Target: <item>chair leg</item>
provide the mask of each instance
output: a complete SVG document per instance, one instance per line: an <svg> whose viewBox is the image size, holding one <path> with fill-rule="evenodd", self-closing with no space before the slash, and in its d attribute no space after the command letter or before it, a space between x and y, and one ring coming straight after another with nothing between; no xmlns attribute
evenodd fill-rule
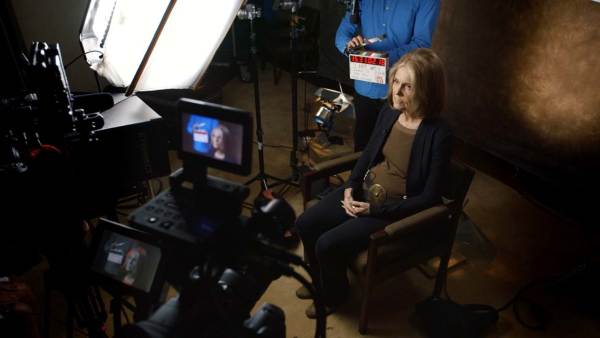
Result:
<svg viewBox="0 0 600 338"><path fill-rule="evenodd" d="M368 315L369 301L373 286L374 282L374 278L377 261L378 247L375 241L371 241L368 248L367 261L365 281L365 290L363 294L363 298L361 308L361 312L359 322L359 333L363 335L367 333L368 325Z"/></svg>
<svg viewBox="0 0 600 338"><path fill-rule="evenodd" d="M372 283L370 275L368 275L366 281L365 289L363 293L362 299L361 310L359 321L359 333L363 335L367 334L368 326L369 301L372 289Z"/></svg>
<svg viewBox="0 0 600 338"><path fill-rule="evenodd" d="M450 254L445 255L440 257L440 262L434 288L433 296L439 298L441 295L442 290L446 280L448 265L450 258Z"/></svg>

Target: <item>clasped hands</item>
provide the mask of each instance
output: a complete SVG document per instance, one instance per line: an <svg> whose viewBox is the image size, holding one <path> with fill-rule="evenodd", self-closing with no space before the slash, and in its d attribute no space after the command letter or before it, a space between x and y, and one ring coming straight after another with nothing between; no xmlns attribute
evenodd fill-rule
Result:
<svg viewBox="0 0 600 338"><path fill-rule="evenodd" d="M352 188L346 188L344 191L344 198L341 202L342 206L344 209L347 215L355 218L360 215L370 215L370 204L366 202L357 201L353 199L352 194Z"/></svg>

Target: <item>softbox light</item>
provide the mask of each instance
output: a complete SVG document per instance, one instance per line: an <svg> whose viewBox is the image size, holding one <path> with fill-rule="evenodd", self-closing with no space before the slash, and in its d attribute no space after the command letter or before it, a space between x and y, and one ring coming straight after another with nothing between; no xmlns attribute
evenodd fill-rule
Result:
<svg viewBox="0 0 600 338"><path fill-rule="evenodd" d="M128 94L142 90L190 88L201 78L235 18L243 0L220 0L216 1L196 0L91 0L80 33L80 39L86 58L92 69L105 78L113 85L119 87L128 87Z"/></svg>

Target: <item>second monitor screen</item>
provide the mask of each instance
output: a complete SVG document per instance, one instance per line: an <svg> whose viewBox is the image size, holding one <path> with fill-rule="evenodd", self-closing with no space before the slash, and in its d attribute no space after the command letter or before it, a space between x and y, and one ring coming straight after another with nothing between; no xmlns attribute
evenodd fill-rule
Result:
<svg viewBox="0 0 600 338"><path fill-rule="evenodd" d="M222 121L216 118L192 114L183 113L182 126L184 130L182 137L182 150L188 153L209 157L219 161L222 161L240 165L242 161L243 126L234 123Z"/></svg>

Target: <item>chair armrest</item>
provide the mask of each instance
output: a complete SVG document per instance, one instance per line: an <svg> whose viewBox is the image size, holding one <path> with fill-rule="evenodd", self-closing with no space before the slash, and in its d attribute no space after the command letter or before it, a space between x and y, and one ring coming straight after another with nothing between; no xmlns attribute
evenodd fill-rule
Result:
<svg viewBox="0 0 600 338"><path fill-rule="evenodd" d="M450 209L445 205L440 204L429 208L404 218L387 226L382 230L371 235L371 240L376 242L379 244L395 237L400 236L415 231L419 231L419 229L424 229L431 225L446 221L452 217Z"/></svg>
<svg viewBox="0 0 600 338"><path fill-rule="evenodd" d="M346 155L333 159L314 164L311 169L311 170L305 173L303 177L318 178L327 177L336 174L340 173L344 171L352 169L361 155L361 152L356 152Z"/></svg>
<svg viewBox="0 0 600 338"><path fill-rule="evenodd" d="M306 205L310 196L312 196L312 184L317 180L327 178L333 175L338 174L353 168L361 154L361 152L356 152L333 159L321 162L312 166L311 170L303 173L300 184L303 196L304 207Z"/></svg>

